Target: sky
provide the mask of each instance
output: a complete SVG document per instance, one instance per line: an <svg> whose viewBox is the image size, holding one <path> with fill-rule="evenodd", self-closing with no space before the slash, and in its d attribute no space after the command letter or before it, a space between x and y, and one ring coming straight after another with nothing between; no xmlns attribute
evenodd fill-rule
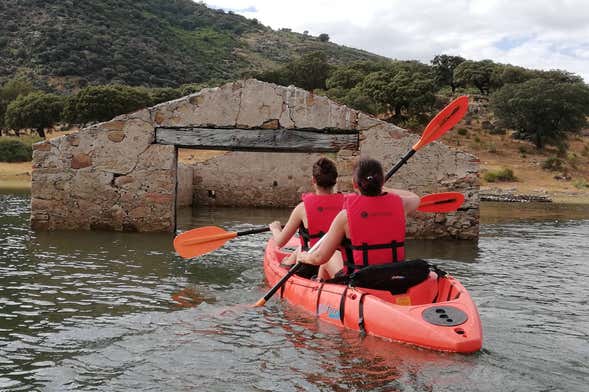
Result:
<svg viewBox="0 0 589 392"><path fill-rule="evenodd" d="M419 60L428 64L436 54L458 55L470 60L490 59L498 63L507 63L534 69L561 69L580 75L589 83L589 3L585 0L439 0L295 0L291 1L267 0L213 0L204 2L209 6L235 12L248 18L256 18L263 24L274 29L288 28L301 33L306 30L312 35L327 33L332 42L364 50L391 58L402 60Z"/></svg>

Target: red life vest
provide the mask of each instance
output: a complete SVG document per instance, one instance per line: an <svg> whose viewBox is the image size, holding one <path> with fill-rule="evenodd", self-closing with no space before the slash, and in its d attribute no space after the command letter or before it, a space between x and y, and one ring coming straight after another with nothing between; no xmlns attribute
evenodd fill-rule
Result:
<svg viewBox="0 0 589 392"><path fill-rule="evenodd" d="M305 228L302 223L299 228L299 232L302 249L307 250L315 244L328 230L335 216L342 210L344 199L344 195L339 193L324 195L317 195L313 193L307 193L302 195L302 200L304 204L308 224L308 228Z"/></svg>
<svg viewBox="0 0 589 392"><path fill-rule="evenodd" d="M350 239L345 241L344 248L345 248L344 269L346 273L350 273L365 266L392 263L404 260L405 216L402 199L397 194L386 194L372 197L354 194L346 195L344 205L347 215Z"/></svg>

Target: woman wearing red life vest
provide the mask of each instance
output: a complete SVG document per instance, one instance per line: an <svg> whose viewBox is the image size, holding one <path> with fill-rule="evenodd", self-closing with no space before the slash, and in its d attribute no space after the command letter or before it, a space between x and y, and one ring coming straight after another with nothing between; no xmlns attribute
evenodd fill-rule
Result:
<svg viewBox="0 0 589 392"><path fill-rule="evenodd" d="M334 162L326 158L321 158L313 165L312 182L315 192L302 194L302 202L297 205L292 212L285 226L281 228L280 222L276 221L269 225L274 240L279 247L284 246L298 229L301 241L301 249L307 250L315 244L328 230L334 218L342 210L344 195L339 193L333 193L338 174ZM283 265L295 263L297 251L288 259L283 261Z"/></svg>
<svg viewBox="0 0 589 392"><path fill-rule="evenodd" d="M341 274L347 274L369 265L392 263L404 260L405 217L415 211L419 205L419 197L412 192L405 190L383 188L384 176L381 164L374 159L364 158L359 161L354 170L353 183L354 188L359 194L345 195L344 209L336 216L319 248L313 253L302 252L298 256L298 262L320 266L318 277L322 279L328 279ZM343 260L339 258L330 258L340 245L344 245Z"/></svg>

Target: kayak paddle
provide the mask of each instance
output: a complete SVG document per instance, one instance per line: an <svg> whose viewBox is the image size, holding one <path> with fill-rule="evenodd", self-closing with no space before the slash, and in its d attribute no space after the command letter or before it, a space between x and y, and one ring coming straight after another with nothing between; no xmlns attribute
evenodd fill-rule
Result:
<svg viewBox="0 0 589 392"><path fill-rule="evenodd" d="M229 232L219 227L213 226L207 226L186 231L175 237L173 244L176 251L182 258L190 258L199 256L208 253L221 247L229 240L236 237L241 236L260 233L270 231L269 227L266 227L238 232Z"/></svg>
<svg viewBox="0 0 589 392"><path fill-rule="evenodd" d="M456 211L463 203L465 198L463 194L456 192L444 192L440 193L432 194L421 197L419 206L417 210L421 212L435 213L439 213Z"/></svg>
<svg viewBox="0 0 589 392"><path fill-rule="evenodd" d="M199 256L213 251L223 246L226 242L235 237L266 232L271 230L267 227L238 232L230 232L215 226L207 226L190 230L180 234L174 240L174 248L179 255L184 258L190 258ZM432 213L441 213L454 211L460 207L464 200L464 196L457 192L444 192L423 196L420 200L418 211Z"/></svg>
<svg viewBox="0 0 589 392"><path fill-rule="evenodd" d="M391 176L403 166L408 160L417 151L426 145L438 139L461 120L468 108L468 96L460 96L451 102L436 115L428 124L424 130L420 139L411 149L385 176L385 182L389 180Z"/></svg>

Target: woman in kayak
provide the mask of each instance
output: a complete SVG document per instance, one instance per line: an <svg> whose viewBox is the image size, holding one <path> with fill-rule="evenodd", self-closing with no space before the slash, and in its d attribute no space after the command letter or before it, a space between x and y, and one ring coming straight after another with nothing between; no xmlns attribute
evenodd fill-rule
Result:
<svg viewBox="0 0 589 392"><path fill-rule="evenodd" d="M326 158L320 158L313 166L311 179L314 189L314 193L306 193L302 195L302 202L297 205L292 212L285 226L281 228L280 222L276 221L269 225L274 240L279 247L284 246L298 229L301 242L301 250L308 250L327 232L334 218L342 209L344 197L342 193L334 193L338 172L334 162ZM295 263L297 251L283 261L284 266Z"/></svg>
<svg viewBox="0 0 589 392"><path fill-rule="evenodd" d="M419 205L420 197L409 191L382 187L384 183L384 176L381 164L374 159L364 158L359 161L354 170L353 187L359 194L345 195L344 209L338 213L318 249L314 253L301 252L297 257L299 262L320 266L318 278L327 279L349 273L369 265L393 263L404 260L405 217L415 211ZM331 258L334 253L343 243L345 248L344 258Z"/></svg>

